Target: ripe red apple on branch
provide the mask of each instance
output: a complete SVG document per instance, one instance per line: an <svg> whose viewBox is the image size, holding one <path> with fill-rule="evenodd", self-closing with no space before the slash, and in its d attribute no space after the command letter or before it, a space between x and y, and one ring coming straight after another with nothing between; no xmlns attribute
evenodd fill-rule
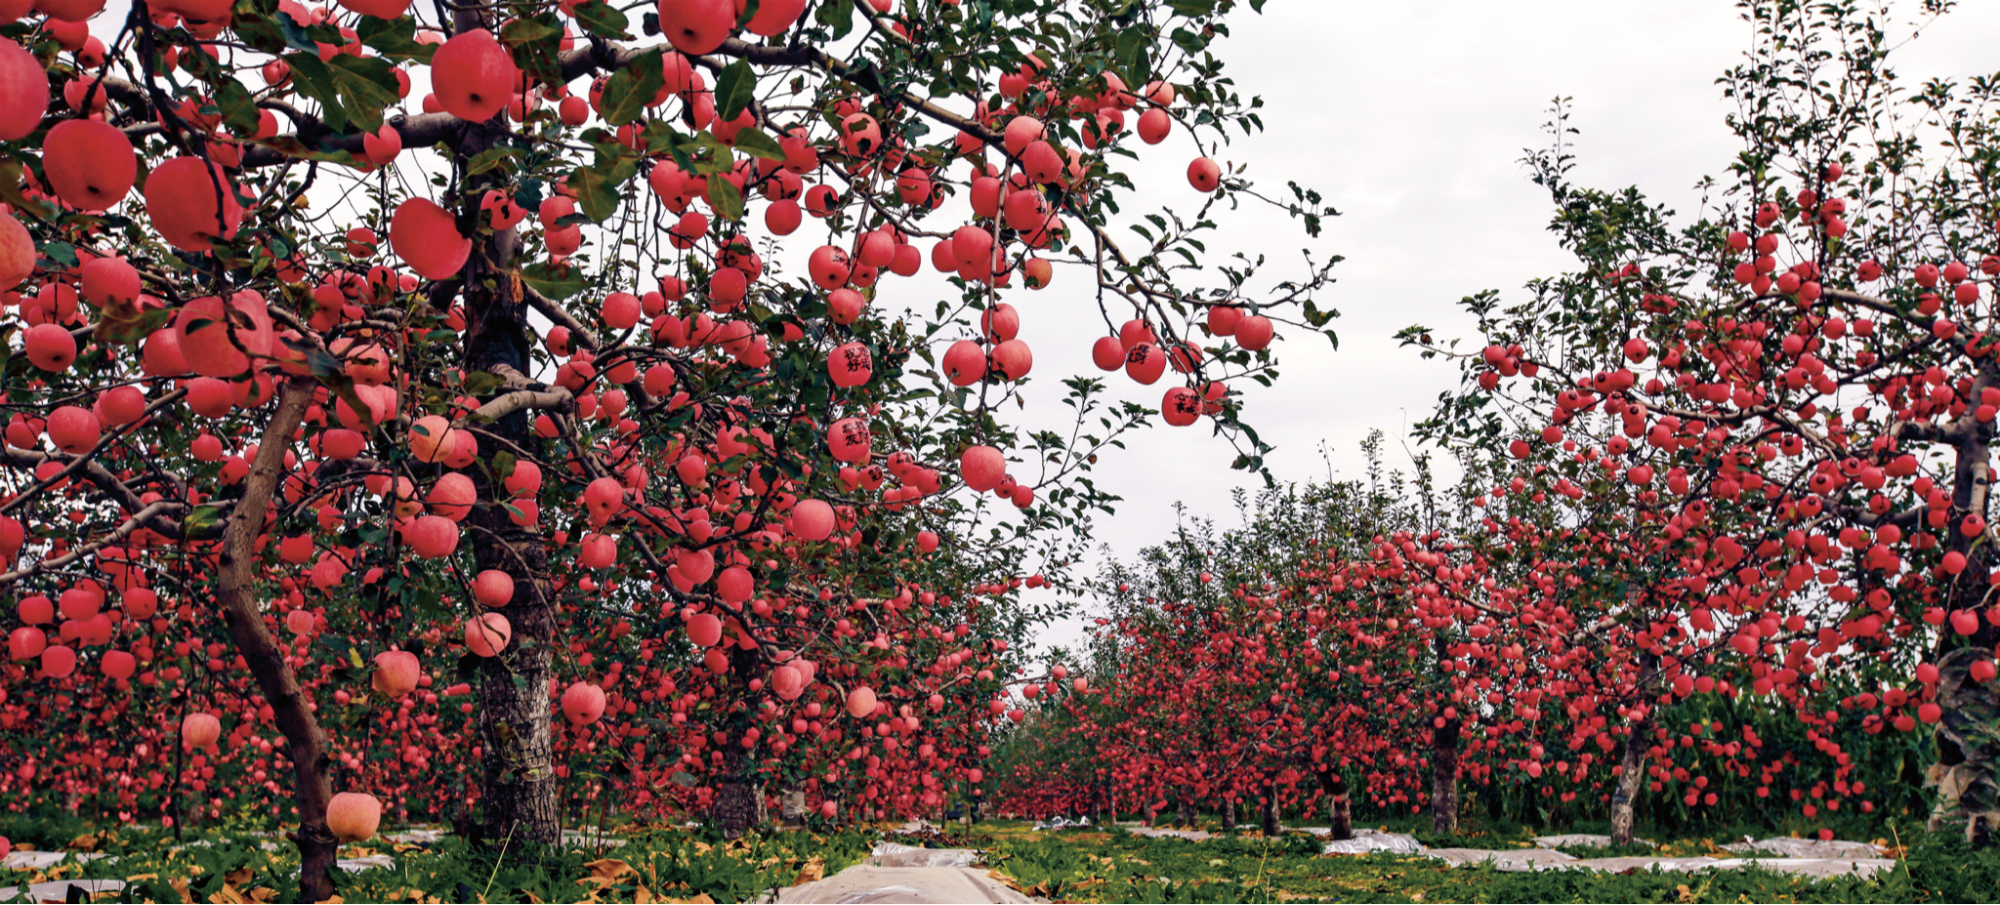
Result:
<svg viewBox="0 0 2000 905"><path fill-rule="evenodd" d="M1529 163L1557 206L1553 232L1580 259L1577 270L1535 282L1521 302L1487 292L1465 300L1482 336L1462 347L1415 326L1402 335L1426 355L1458 361L1464 380L1418 432L1457 456L1467 481L1447 494L1424 483L1357 508L1362 489L1319 486L1261 497L1246 529L1214 534L1192 527L1099 584L1114 606L1090 649L1094 693L1040 709L1005 747L1009 801L1034 813L1126 807L1145 812L1219 796L1226 821L1247 796L1271 811L1346 799L1372 814L1428 806L1442 831L1463 807L1459 779L1491 814L1537 822L1603 815L1626 841L1638 814L1693 825L1775 815L1807 825L1855 812L1932 813L1932 825L1989 844L2000 773L1991 752L2000 634L1987 494L1999 393L1992 350L1996 220L1975 173L1992 136L1977 103L1944 90L1910 102L1891 90L1879 23L1842 8L1745 7L1760 42L1723 85L1749 115L1730 120L1745 146L1696 219L1683 223L1636 192L1593 191L1571 181L1565 105L1551 125L1558 144ZM1153 373L1141 326L1098 346L1097 364ZM1933 733L1935 797L1896 771L1916 732ZM1355 512L1408 512L1407 525L1340 534ZM1927 122L1947 123L1971 154L1896 151L1937 147ZM1072 768L1053 776L1025 765L1067 760Z"/></svg>
<svg viewBox="0 0 2000 905"><path fill-rule="evenodd" d="M304 894L323 899L337 840L449 801L490 841L555 842L563 788L599 804L700 812L737 834L769 795L799 795L825 817L928 813L980 783L997 701L1038 612L1016 608L1012 592L1062 574L1083 548L1085 519L1112 500L1081 476L1156 412L1108 402L1103 380L1037 371L1009 295L1087 287L1106 325L1132 323L1172 368L1164 420L1207 423L1238 446L1237 467L1259 470L1264 451L1232 388L1270 376L1275 323L1323 331L1327 257L1286 280L1203 261L1201 238L1232 203L1261 198L1222 144L1256 105L1210 71L1207 36L1238 4L1012 5L977 23L961 4L664 2L633 17L597 1L436 11L401 2L182 1L137 5L106 42L88 34L101 4L45 3L0 25L0 286L23 347L7 364L3 582L20 595L0 716L18 771L0 780L13 800L100 793L122 820L208 821L241 802L299 828ZM1203 176L1154 222L1131 218L1127 150L1195 159ZM1002 416L1028 382L1055 376L1078 424L1073 434L1025 433ZM192 711L218 717L214 745L183 752L176 729ZM1320 197L1298 188L1281 208L1318 234ZM99 732L58 731L55 700L88 712ZM29 601L70 597L59 619ZM1053 16L1061 32L1016 29Z"/></svg>
<svg viewBox="0 0 2000 905"><path fill-rule="evenodd" d="M1508 448L1518 477L1499 493L1547 495L1583 527L1616 524L1627 601L1592 614L1638 676L1636 689L1777 696L1817 725L1828 697L1867 713L1866 732L1935 732L1943 777L1932 827L1961 826L1976 845L1990 842L2000 768L1976 743L2000 707L1991 664L2000 653L2000 614L1990 601L1995 572L1987 489L2000 376L1992 352L1996 218L1983 202L1966 196L1966 159L1952 154L1901 158L1882 149L1930 140L1889 88L1885 45L1872 24L1839 10L1747 10L1767 42L1724 81L1733 96L1780 113L1765 121L1730 120L1745 149L1696 221L1680 224L1636 192L1599 192L1571 182L1564 107L1557 110L1557 146L1530 159L1534 175L1559 205L1554 231L1579 260L1578 270L1535 283L1533 302L1505 307L1491 292L1466 299L1487 340L1475 353L1431 341L1421 326L1403 334L1414 345L1460 360L1466 383L1420 431L1456 447ZM1922 101L1923 117L1955 121L1972 102L1946 96ZM1856 55L1823 59L1795 49L1816 40L1855 41ZM1821 82L1842 86L1821 105L1794 106L1800 86ZM1652 729L1650 708L1632 722L1641 733Z"/></svg>

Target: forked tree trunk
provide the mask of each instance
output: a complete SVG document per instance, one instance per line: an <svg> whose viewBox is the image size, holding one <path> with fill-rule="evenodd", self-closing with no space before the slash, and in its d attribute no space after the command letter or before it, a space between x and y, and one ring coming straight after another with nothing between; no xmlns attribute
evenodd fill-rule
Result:
<svg viewBox="0 0 2000 905"><path fill-rule="evenodd" d="M1443 727L1434 729L1432 749L1432 783L1431 806L1434 832L1440 834L1456 833L1458 826L1458 776L1459 772L1461 724L1458 719L1447 720Z"/></svg>
<svg viewBox="0 0 2000 905"><path fill-rule="evenodd" d="M300 829L292 836L301 853L300 897L315 903L334 897L331 875L339 843L326 825L326 810L332 795L328 774L328 742L294 673L285 662L284 650L266 627L255 589L258 561L254 543L264 529L270 499L284 475L283 457L313 395L315 384L307 379L287 379L245 484L245 492L225 523L215 593L236 650L243 656L288 743L287 753L294 769L294 794L300 817Z"/></svg>

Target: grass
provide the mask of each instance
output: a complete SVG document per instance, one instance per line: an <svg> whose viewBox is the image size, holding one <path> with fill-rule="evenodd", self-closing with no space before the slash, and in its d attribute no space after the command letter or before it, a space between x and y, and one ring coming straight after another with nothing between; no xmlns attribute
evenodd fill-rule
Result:
<svg viewBox="0 0 2000 905"><path fill-rule="evenodd" d="M898 842L983 849L987 866L1032 895L1068 902L1442 902L1891 902L1992 901L2000 892L2000 852L1969 853L1959 841L1902 830L1908 857L1895 871L1877 879L1810 880L1758 870L1676 873L1501 872L1488 866L1452 868L1434 859L1407 855L1321 856L1318 839L1296 834L1267 839L1260 833L1227 833L1203 842L1137 837L1118 831L1035 832L1027 823L995 821ZM628 844L602 850L579 844L541 852L476 850L454 837L429 846L396 845L380 839L343 848L342 857L391 854L397 867L340 874L341 897L350 902L527 901L748 901L771 888L834 873L865 858L883 830L864 828L830 833L772 832L729 843L695 829L626 826L616 831ZM296 854L287 842L268 852L247 832L210 832L200 845L171 850L172 836L153 829L122 829L59 839L77 827L52 821L35 837L14 837L38 848L92 849L118 855L116 862L67 863L38 873L0 871L0 886L67 878L115 878L129 881L123 901L295 901ZM1532 832L1521 827L1472 823L1457 836L1426 836L1428 844L1501 849L1525 847ZM1708 854L1712 843L1704 839L1661 839L1663 856ZM1573 849L1571 854L1604 856L1604 850Z"/></svg>
<svg viewBox="0 0 2000 905"><path fill-rule="evenodd" d="M1454 868L1432 858L1409 855L1318 856L1318 841L1300 834L1265 840L1260 833L1231 834L1200 843L1099 833L1034 833L993 827L998 869L1013 876L1025 890L1069 901L1608 902L1981 902L2000 898L2000 852L1970 853L1960 840L1901 832L1910 845L1905 863L1880 878L1814 880L1756 869L1691 873L1650 871L1607 874L1576 871L1503 872L1489 866ZM1474 823L1455 835L1417 834L1427 845L1499 849L1529 848L1533 832L1518 826ZM1631 854L1691 857L1719 853L1710 839L1663 840L1659 850L1643 845L1613 848L1569 847L1566 851L1579 857L1608 857ZM1175 885L1174 897L1146 895L1151 883Z"/></svg>

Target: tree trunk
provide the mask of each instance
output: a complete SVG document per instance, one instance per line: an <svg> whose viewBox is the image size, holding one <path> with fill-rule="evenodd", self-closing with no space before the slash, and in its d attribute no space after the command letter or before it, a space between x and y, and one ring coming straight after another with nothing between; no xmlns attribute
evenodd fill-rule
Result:
<svg viewBox="0 0 2000 905"><path fill-rule="evenodd" d="M1633 840L1636 801L1645 773L1646 757L1656 720L1654 701L1646 701L1644 715L1631 725L1611 803L1611 840L1613 845L1630 845ZM1637 687L1648 690L1656 674L1657 658L1651 654L1642 654Z"/></svg>
<svg viewBox="0 0 2000 905"><path fill-rule="evenodd" d="M1632 726L1632 733L1626 741L1621 766L1611 803L1611 840L1613 845L1621 846L1631 844L1633 840L1636 801L1645 775L1646 753L1650 745L1648 739L1655 723L1650 709L1647 716Z"/></svg>
<svg viewBox="0 0 2000 905"><path fill-rule="evenodd" d="M1328 801L1329 841L1352 839L1351 803L1345 778L1331 769L1323 769L1317 775Z"/></svg>
<svg viewBox="0 0 2000 905"><path fill-rule="evenodd" d="M1225 796L1222 806L1222 820L1225 831L1233 829L1236 824L1237 814L1235 800Z"/></svg>
<svg viewBox="0 0 2000 905"><path fill-rule="evenodd" d="M779 797L780 804L779 817L781 822L790 826L796 826L802 824L808 816L806 793L803 789L792 787L786 789Z"/></svg>
<svg viewBox="0 0 2000 905"><path fill-rule="evenodd" d="M1994 624L1987 595L1995 562L1994 547L1964 533L1961 519L1964 514L1987 515L1991 482L1989 446L1984 430L1967 430L1957 449L1947 547L1967 556L1967 567L1955 578L1949 594L1952 610L1970 610L1980 617L1976 631L1968 638L1949 630L1940 632L1931 659L1940 668L1936 699L1942 713L1934 733L1939 760L1927 770L1925 784L1938 787L1938 796L1927 825L1933 832L1961 827L1969 844L1977 850L1991 846L2000 835L2000 680L1974 682L1968 673L1973 663L1989 658L2000 638L2000 625ZM1992 362L1987 362L1976 379L1971 391L1977 395L1998 383Z"/></svg>
<svg viewBox="0 0 2000 905"><path fill-rule="evenodd" d="M763 782L756 772L757 760L752 751L742 745L741 736L748 727L746 717L744 725L735 727L723 750L723 766L716 787L711 819L727 839L735 839L764 822ZM742 683L755 673L758 663L755 653L738 647L729 647L728 651L730 667L730 683Z"/></svg>
<svg viewBox="0 0 2000 905"><path fill-rule="evenodd" d="M1191 799L1183 796L1178 799L1177 810L1178 826L1191 829L1194 825L1194 815Z"/></svg>
<svg viewBox="0 0 2000 905"><path fill-rule="evenodd" d="M724 778L717 782L710 818L727 839L737 839L762 822L762 786L748 775L748 767L754 764L754 759L744 752L739 743L732 740L724 755Z"/></svg>
<svg viewBox="0 0 2000 905"><path fill-rule="evenodd" d="M512 847L558 844L561 824L554 760L551 691L555 681L556 609L543 539L537 532L515 525L506 509L491 505L475 507L467 517L476 567L506 572L516 584L512 601L496 611L510 622L512 640L497 657L479 658L475 683L478 692L477 733L483 750L481 784L482 834L488 844ZM510 389L521 389L517 381L533 372L532 341L523 286L512 272L520 248L516 231L496 232L478 246L457 279L464 310L465 372L499 375ZM521 409L482 426L481 452L490 458L511 453L506 445L533 452L541 446L530 430L530 413ZM498 119L464 126L453 151L465 160L508 141L505 121ZM494 11L474 5L456 10L453 30L497 29ZM462 216L478 217L482 190L499 186L492 174L469 180L461 186ZM505 501L512 495L478 468L470 471L482 500Z"/></svg>
<svg viewBox="0 0 2000 905"><path fill-rule="evenodd" d="M1266 781L1260 803L1261 829L1267 837L1274 837L1278 835L1280 828L1278 816L1278 808L1277 795L1274 785Z"/></svg>
<svg viewBox="0 0 2000 905"><path fill-rule="evenodd" d="M225 523L215 593L234 645L243 656L288 743L287 753L294 769L294 794L300 818L300 829L292 837L301 854L300 897L315 903L334 897L331 875L339 843L327 826L324 815L333 793L328 778L328 743L309 702L284 658L284 650L267 629L255 589L258 560L253 544L264 529L269 502L284 473L283 456L312 399L315 384L307 379L287 379L248 476L244 493Z"/></svg>
<svg viewBox="0 0 2000 905"><path fill-rule="evenodd" d="M554 681L555 611L544 543L538 535L513 523L509 511L498 506L477 507L465 518L472 531L476 568L504 571L514 580L514 598L498 611L512 627L512 640L498 656L478 659L478 736L483 749L482 799L485 818L483 836L510 846L558 843L561 831L554 766L551 691ZM493 372L504 366L520 374L527 363L526 322L518 284L475 263L471 263L465 297L469 370ZM515 412L486 427L486 431L528 449L527 412ZM506 500L510 493L475 470L474 477L482 499ZM512 244L510 236L486 245L489 253Z"/></svg>
<svg viewBox="0 0 2000 905"><path fill-rule="evenodd" d="M1432 783L1431 806L1434 832L1440 834L1456 833L1458 825L1458 784L1461 724L1458 720L1448 720L1442 728L1434 729L1432 749Z"/></svg>
<svg viewBox="0 0 2000 905"><path fill-rule="evenodd" d="M477 569L503 571L515 581L512 601L497 610L511 625L512 641L496 657L478 658L478 737L484 753L481 792L484 815L482 832L488 842L510 846L558 844L560 832L551 702L556 638L555 604L544 542L537 533L514 523L508 510L497 505L476 507L467 517ZM511 230L485 241L462 273L467 371L522 376L531 371L529 332L522 286L506 269L516 250L517 239ZM483 432L525 450L535 449L527 411L516 411L482 427ZM462 152L469 155L495 142L494 124L471 125ZM504 501L512 494L480 470L471 471L481 499ZM500 443L482 441L482 453L506 454Z"/></svg>
<svg viewBox="0 0 2000 905"><path fill-rule="evenodd" d="M1959 648L1939 659L1938 702L1943 713L1935 731L1939 762L1930 770L1925 784L1938 787L1937 800L1927 826L1933 833L1962 827L1964 836L1975 850L1991 846L2000 834L2000 732L2000 690L1993 679L1981 684L1968 675L1972 664L1989 658L1991 646Z"/></svg>

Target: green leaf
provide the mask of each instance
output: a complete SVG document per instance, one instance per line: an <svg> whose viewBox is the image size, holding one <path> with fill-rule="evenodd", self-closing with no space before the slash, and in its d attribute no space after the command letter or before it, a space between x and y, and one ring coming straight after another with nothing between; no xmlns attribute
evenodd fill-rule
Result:
<svg viewBox="0 0 2000 905"><path fill-rule="evenodd" d="M467 176L475 176L499 167L505 162L521 156L521 151L517 148L502 146L487 149L474 156L466 165L465 172Z"/></svg>
<svg viewBox="0 0 2000 905"><path fill-rule="evenodd" d="M518 67L541 80L550 83L561 83L560 42L563 32L560 22L553 13L546 12L537 15L514 19L501 29L499 37L501 42L512 50L512 55Z"/></svg>
<svg viewBox="0 0 2000 905"><path fill-rule="evenodd" d="M583 213L594 221L602 222L614 213L621 198L623 184L638 172L636 161L628 157L606 157L601 154L598 161L590 167L579 167L571 173L567 184L576 194Z"/></svg>
<svg viewBox="0 0 2000 905"><path fill-rule="evenodd" d="M146 337L172 319L173 313L171 309L154 309L130 318L114 317L106 310L100 318L92 337L102 342L129 345Z"/></svg>
<svg viewBox="0 0 2000 905"><path fill-rule="evenodd" d="M308 347L290 340L285 340L286 344L304 355L311 374L316 378L327 379L344 372L344 363L321 347Z"/></svg>
<svg viewBox="0 0 2000 905"><path fill-rule="evenodd" d="M321 119L328 128L335 132L346 132L348 119L341 103L339 89L335 86L330 68L316 53L294 52L283 57L290 68L295 88L301 93L319 102L322 108Z"/></svg>
<svg viewBox="0 0 2000 905"><path fill-rule="evenodd" d="M590 34L613 40L632 40L633 36L624 30L629 26L628 16L622 11L613 8L601 0L591 0L574 8L573 14L578 23Z"/></svg>
<svg viewBox="0 0 2000 905"><path fill-rule="evenodd" d="M755 157L775 161L784 161L785 152L778 142L762 131L754 127L747 127L740 130L735 137L734 144L735 149Z"/></svg>
<svg viewBox="0 0 2000 905"><path fill-rule="evenodd" d="M420 43L415 40L415 19L408 17L386 20L371 16L363 16L356 30L359 40L366 46L376 50L386 57L411 60L429 65L438 45Z"/></svg>
<svg viewBox="0 0 2000 905"><path fill-rule="evenodd" d="M465 392L476 397L485 397L495 392L503 386L505 382L503 378L498 375L481 371L466 375L463 381L463 385Z"/></svg>
<svg viewBox="0 0 2000 905"><path fill-rule="evenodd" d="M726 179L716 176L708 179L706 196L712 207L719 216L732 221L740 221L744 214L744 199L739 189Z"/></svg>
<svg viewBox="0 0 2000 905"><path fill-rule="evenodd" d="M187 533L192 534L199 533L215 525L220 521L221 508L209 505L195 507L183 521L183 530Z"/></svg>
<svg viewBox="0 0 2000 905"><path fill-rule="evenodd" d="M536 16L519 18L510 21L501 29L499 40L510 48L522 46L536 41L554 38L559 39L563 32L560 24L553 15L545 14Z"/></svg>
<svg viewBox="0 0 2000 905"><path fill-rule="evenodd" d="M1175 13L1192 18L1213 13L1215 6L1215 0L1170 0L1168 5Z"/></svg>
<svg viewBox="0 0 2000 905"><path fill-rule="evenodd" d="M1200 54L1207 46L1207 39L1184 28L1175 28L1170 36L1174 43L1191 54Z"/></svg>
<svg viewBox="0 0 2000 905"><path fill-rule="evenodd" d="M1148 52L1150 42L1147 29L1134 27L1120 30L1115 40L1116 54L1120 67L1133 85L1143 85L1151 79L1150 59Z"/></svg>
<svg viewBox="0 0 2000 905"><path fill-rule="evenodd" d="M718 121L725 122L733 120L754 101L756 82L755 75L747 60L739 60L721 71L714 94Z"/></svg>
<svg viewBox="0 0 2000 905"><path fill-rule="evenodd" d="M826 2L819 5L814 18L818 24L829 27L833 30L833 38L837 40L843 38L853 30L853 22L854 4L849 2Z"/></svg>
<svg viewBox="0 0 2000 905"><path fill-rule="evenodd" d="M339 54L330 62L332 78L350 120L370 132L381 129L383 111L399 101L399 84L393 73L394 66L382 57L363 57Z"/></svg>
<svg viewBox="0 0 2000 905"><path fill-rule="evenodd" d="M280 11L275 18L286 45L297 50L312 52L316 55L318 51L317 42L323 40L330 44L338 45L342 40L337 28L321 25L307 27L300 24L287 13Z"/></svg>
<svg viewBox="0 0 2000 905"><path fill-rule="evenodd" d="M562 300L581 292L588 284L580 269L566 265L555 265L545 261L532 264L520 271L521 279L536 291L553 300Z"/></svg>
<svg viewBox="0 0 2000 905"><path fill-rule="evenodd" d="M254 98L242 84L233 78L223 78L216 87L215 100L224 117L224 121L231 131L239 135L251 135L258 131L260 119Z"/></svg>
<svg viewBox="0 0 2000 905"><path fill-rule="evenodd" d="M636 120L649 102L660 92L664 85L664 72L661 60L663 50L655 49L636 58L628 65L616 72L607 80L601 96L602 114L605 121L614 125L623 125Z"/></svg>
<svg viewBox="0 0 2000 905"><path fill-rule="evenodd" d="M276 55L289 46L284 33L275 18L247 17L238 16L230 27L237 37L254 49L264 53Z"/></svg>
<svg viewBox="0 0 2000 905"><path fill-rule="evenodd" d="M675 149L676 162L697 175L709 176L732 171L736 165L732 150L707 129L694 134Z"/></svg>
<svg viewBox="0 0 2000 905"><path fill-rule="evenodd" d="M57 241L50 241L41 244L38 250L41 257L53 262L63 268L74 268L78 265L79 260L75 246L67 242Z"/></svg>

